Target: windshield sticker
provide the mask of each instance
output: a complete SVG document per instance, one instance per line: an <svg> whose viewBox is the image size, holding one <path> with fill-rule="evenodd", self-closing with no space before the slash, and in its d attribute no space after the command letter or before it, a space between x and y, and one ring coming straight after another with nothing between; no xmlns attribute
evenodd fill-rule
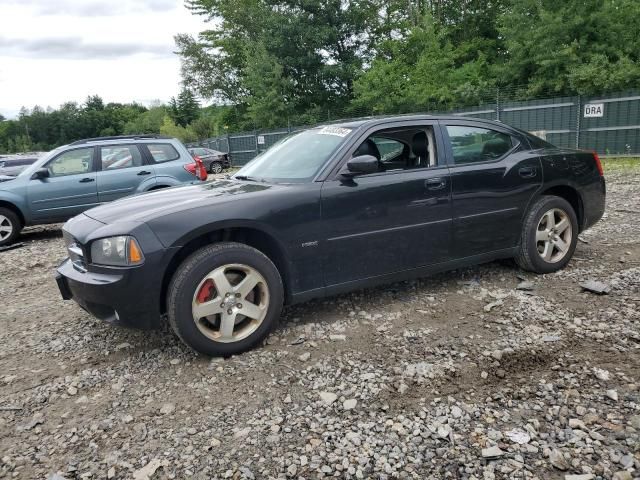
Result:
<svg viewBox="0 0 640 480"><path fill-rule="evenodd" d="M343 137L347 136L351 131L351 129L347 128L338 127L332 126L326 126L321 129L318 133L320 134L329 135L334 135L338 136Z"/></svg>

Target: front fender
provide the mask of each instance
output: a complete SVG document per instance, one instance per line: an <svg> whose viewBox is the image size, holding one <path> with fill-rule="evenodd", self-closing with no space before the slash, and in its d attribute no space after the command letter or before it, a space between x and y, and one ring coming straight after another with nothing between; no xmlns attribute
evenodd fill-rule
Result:
<svg viewBox="0 0 640 480"><path fill-rule="evenodd" d="M26 198L22 195L17 194L9 191L0 191L0 205L3 203L8 204L14 207L22 217L25 225L31 223L31 217L29 213L28 204Z"/></svg>

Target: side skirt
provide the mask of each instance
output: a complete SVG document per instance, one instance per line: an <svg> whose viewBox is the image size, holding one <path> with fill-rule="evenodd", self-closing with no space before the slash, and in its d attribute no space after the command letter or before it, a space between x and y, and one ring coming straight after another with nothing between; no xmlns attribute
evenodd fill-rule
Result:
<svg viewBox="0 0 640 480"><path fill-rule="evenodd" d="M517 254L517 247L515 247L472 256L435 264L373 277L332 285L326 287L297 293L291 295L289 304L294 304L304 302L312 299L335 295L351 291L417 278L424 277L445 271L458 269L489 262L500 259L511 258Z"/></svg>

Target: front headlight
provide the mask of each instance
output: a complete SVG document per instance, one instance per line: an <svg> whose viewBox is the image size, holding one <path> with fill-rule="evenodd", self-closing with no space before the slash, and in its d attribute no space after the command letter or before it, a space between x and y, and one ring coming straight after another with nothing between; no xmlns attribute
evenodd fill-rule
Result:
<svg viewBox="0 0 640 480"><path fill-rule="evenodd" d="M139 265L144 261L144 257L140 248L135 238L128 236L116 236L95 240L91 245L91 263L100 265L113 266L126 266Z"/></svg>

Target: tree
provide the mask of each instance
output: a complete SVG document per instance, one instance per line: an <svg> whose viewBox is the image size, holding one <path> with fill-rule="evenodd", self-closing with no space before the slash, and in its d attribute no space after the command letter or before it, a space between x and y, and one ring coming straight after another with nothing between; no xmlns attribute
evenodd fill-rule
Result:
<svg viewBox="0 0 640 480"><path fill-rule="evenodd" d="M185 127L194 120L198 118L200 106L193 93L188 88L183 88L178 96L178 98L172 97L169 103L169 113L173 121L178 125Z"/></svg>
<svg viewBox="0 0 640 480"><path fill-rule="evenodd" d="M527 95L582 93L597 93L636 86L639 78L640 45L635 38L640 17L640 10L635 0L566 0L562 2L551 0L512 0L511 5L500 18L500 34L504 36L510 60L501 64L500 77L505 84L527 84Z"/></svg>

